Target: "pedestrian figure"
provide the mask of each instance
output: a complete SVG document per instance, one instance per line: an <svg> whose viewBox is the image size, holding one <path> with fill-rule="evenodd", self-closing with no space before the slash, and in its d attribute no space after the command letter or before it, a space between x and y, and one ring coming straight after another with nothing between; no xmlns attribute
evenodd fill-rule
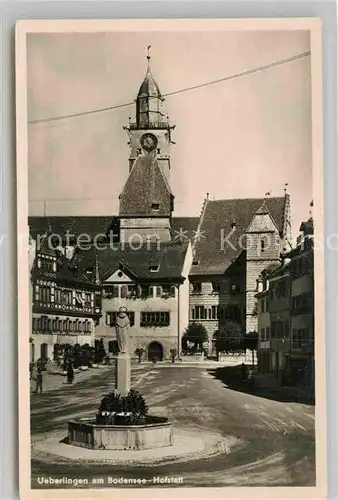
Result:
<svg viewBox="0 0 338 500"><path fill-rule="evenodd" d="M29 364L29 369L30 377L30 381L33 377L34 371L34 363L32 360Z"/></svg>
<svg viewBox="0 0 338 500"><path fill-rule="evenodd" d="M248 372L247 379L250 386L252 387L254 382L254 371L252 367L248 370Z"/></svg>
<svg viewBox="0 0 338 500"><path fill-rule="evenodd" d="M248 370L247 366L243 363L242 363L241 367L242 379L244 383L247 380Z"/></svg>
<svg viewBox="0 0 338 500"><path fill-rule="evenodd" d="M43 382L43 376L41 368L39 367L37 371L36 382L36 386L35 393L38 393L39 390L41 395L43 390L42 386Z"/></svg>
<svg viewBox="0 0 338 500"><path fill-rule="evenodd" d="M72 384L74 379L74 371L72 365L73 364L69 364L68 366L67 373L67 382L68 384Z"/></svg>

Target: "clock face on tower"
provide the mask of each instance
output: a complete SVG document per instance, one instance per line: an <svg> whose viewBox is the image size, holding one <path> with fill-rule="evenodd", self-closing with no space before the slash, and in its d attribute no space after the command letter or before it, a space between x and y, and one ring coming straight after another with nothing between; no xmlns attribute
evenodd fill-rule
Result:
<svg viewBox="0 0 338 500"><path fill-rule="evenodd" d="M157 146L158 141L157 140L156 136L150 133L147 133L141 136L140 142L143 149L148 152L153 151Z"/></svg>

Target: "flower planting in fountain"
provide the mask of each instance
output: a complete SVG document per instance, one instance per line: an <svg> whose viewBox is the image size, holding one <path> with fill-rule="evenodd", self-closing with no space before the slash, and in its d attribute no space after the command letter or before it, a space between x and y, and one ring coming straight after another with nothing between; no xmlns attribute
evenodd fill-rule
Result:
<svg viewBox="0 0 338 500"><path fill-rule="evenodd" d="M100 405L98 414L96 416L96 423L100 425L141 425L147 423L148 407L143 396L137 391L132 388L126 396L121 396L118 392L113 392L103 397Z"/></svg>

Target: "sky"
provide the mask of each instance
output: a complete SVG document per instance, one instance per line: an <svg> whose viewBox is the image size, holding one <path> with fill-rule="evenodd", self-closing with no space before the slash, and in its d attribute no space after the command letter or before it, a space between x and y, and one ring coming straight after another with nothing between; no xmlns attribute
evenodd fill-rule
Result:
<svg viewBox="0 0 338 500"><path fill-rule="evenodd" d="M163 108L176 128L173 134L170 181L175 198L174 216L198 216L207 191L211 199L263 197L267 191L273 196L283 196L285 184L291 197L293 233L297 233L301 221L309 217L312 193L311 99L310 56L253 74L167 97ZM28 121L37 120L129 103L135 99L146 72L146 47L151 44L151 68L162 94L216 80L310 51L309 31L226 31L220 32L136 32L28 34L27 41ZM28 125L29 185L29 215L101 215L118 215L118 197L128 176L128 138L123 126L128 124L128 117L135 118L135 106L64 120Z"/></svg>

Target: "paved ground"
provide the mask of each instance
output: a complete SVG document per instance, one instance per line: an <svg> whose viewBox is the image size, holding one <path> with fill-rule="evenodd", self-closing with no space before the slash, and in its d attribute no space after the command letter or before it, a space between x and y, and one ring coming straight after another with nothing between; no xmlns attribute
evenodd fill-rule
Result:
<svg viewBox="0 0 338 500"><path fill-rule="evenodd" d="M205 367L135 365L132 375L132 383L145 395L149 407L166 406L174 418L174 425L181 428L193 428L200 432L212 430L238 438L243 444L230 453L192 462L157 464L155 469L149 466L131 468L126 466L113 467L107 464L88 464L84 467L83 463L71 462L32 452L32 487L39 487L37 481L38 477L97 478L117 477L147 479L155 476L184 478L178 486L276 486L314 486L315 479L314 407L297 402L276 401L271 393L266 398L261 390L259 395L245 393L245 388L231 382L228 374L228 387L220 373ZM40 440L52 431L64 429L66 437L68 420L77 416L94 415L102 396L113 387L114 376L112 367L94 371L93 376L83 375L85 379L72 386L58 384L58 390L53 386L42 395L31 394L31 419L32 441ZM39 485L46 488L51 485Z"/></svg>

